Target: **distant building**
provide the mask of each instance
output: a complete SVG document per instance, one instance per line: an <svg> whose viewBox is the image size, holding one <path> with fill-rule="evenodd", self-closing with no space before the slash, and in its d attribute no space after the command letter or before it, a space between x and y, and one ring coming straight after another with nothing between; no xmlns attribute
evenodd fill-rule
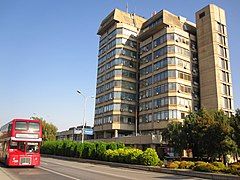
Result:
<svg viewBox="0 0 240 180"><path fill-rule="evenodd" d="M82 137L82 126L78 126L76 127L72 127L67 130L59 132L57 132L56 139L59 140L65 140L65 139L77 141L81 141ZM90 126L85 126L84 129L84 139L86 140L93 139L93 128Z"/></svg>
<svg viewBox="0 0 240 180"><path fill-rule="evenodd" d="M151 18L147 19L140 16L115 9L103 20L99 28L98 33L100 37L99 46L95 116L94 123L94 139L100 139L115 138L119 137L136 135L136 133L144 135L161 135L162 130L166 127L169 122L176 121L182 122L186 115L191 111L196 111L204 107L208 109L221 109L230 116L234 112L232 86L226 20L224 10L215 5L211 4L196 12L196 24L189 22L186 18L175 15L165 10L155 13Z"/></svg>

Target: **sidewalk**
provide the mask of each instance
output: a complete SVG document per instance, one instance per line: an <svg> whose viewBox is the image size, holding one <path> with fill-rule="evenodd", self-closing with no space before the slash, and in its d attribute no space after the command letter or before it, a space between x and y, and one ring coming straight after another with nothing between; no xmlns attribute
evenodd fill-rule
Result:
<svg viewBox="0 0 240 180"><path fill-rule="evenodd" d="M0 168L0 179L3 180L11 180L13 179L9 177L6 172L1 166Z"/></svg>

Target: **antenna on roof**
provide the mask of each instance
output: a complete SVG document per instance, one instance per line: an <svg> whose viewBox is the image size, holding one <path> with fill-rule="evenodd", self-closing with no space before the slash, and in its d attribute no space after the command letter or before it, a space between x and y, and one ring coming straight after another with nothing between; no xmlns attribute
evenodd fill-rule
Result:
<svg viewBox="0 0 240 180"><path fill-rule="evenodd" d="M151 17L152 17L158 13L155 11L153 11L151 15Z"/></svg>
<svg viewBox="0 0 240 180"><path fill-rule="evenodd" d="M126 4L126 11L128 14L128 1Z"/></svg>

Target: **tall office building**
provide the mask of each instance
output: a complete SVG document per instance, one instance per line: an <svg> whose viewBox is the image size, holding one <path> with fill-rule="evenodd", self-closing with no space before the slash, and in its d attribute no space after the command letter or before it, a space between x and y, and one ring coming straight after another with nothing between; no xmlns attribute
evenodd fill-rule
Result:
<svg viewBox="0 0 240 180"><path fill-rule="evenodd" d="M135 123L137 116L137 99L138 87L137 83L138 65L138 45L137 37L141 27L145 19L134 14L130 14L116 9L114 9L102 22L98 31L98 35L100 35L97 79L96 102L94 128L95 138L109 138L121 136L125 136L131 134L135 131Z"/></svg>
<svg viewBox="0 0 240 180"><path fill-rule="evenodd" d="M177 16L165 10L162 10L144 23L139 34L138 38L140 42L140 66L139 70L140 74L139 101L139 132L142 134L150 134L148 133L159 134L163 130L170 121L182 121L190 110L199 110L199 93L198 68L196 38L196 30L195 25L184 18L180 16Z"/></svg>
<svg viewBox="0 0 240 180"><path fill-rule="evenodd" d="M209 109L223 109L229 116L234 112L231 74L229 56L228 40L226 23L226 19L224 10L215 5L211 4L196 13L196 18L197 32L199 59L200 81L201 103L202 107L205 107Z"/></svg>
<svg viewBox="0 0 240 180"><path fill-rule="evenodd" d="M214 5L209 5L196 13L196 25L183 17L175 15L165 10L156 13L148 20L134 14L130 14L116 9L107 16L101 23L98 33L100 35L96 100L96 104L94 126L95 138L109 138L130 135L137 133L144 134L161 134L161 132L167 125L170 121L182 121L190 111L197 111L201 106L210 109L222 109L230 115L233 111L233 103L231 77L228 48L227 44L226 23L224 11L220 8Z"/></svg>

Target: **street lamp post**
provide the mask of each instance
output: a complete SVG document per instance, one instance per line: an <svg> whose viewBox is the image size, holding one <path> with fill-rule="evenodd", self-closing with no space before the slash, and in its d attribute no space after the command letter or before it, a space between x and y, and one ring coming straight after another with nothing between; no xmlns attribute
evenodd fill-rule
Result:
<svg viewBox="0 0 240 180"><path fill-rule="evenodd" d="M86 112L87 104L88 96L85 96L81 91L77 90L77 93L83 96L84 100L84 104L83 115L83 120L82 133L82 137L81 141L83 144L84 140L84 136L85 124ZM89 97L92 98L94 98L94 96Z"/></svg>
<svg viewBox="0 0 240 180"><path fill-rule="evenodd" d="M84 134L85 124L86 110L87 98L88 97L83 94L82 93L81 91L77 90L77 93L83 96L84 100L83 116L83 120L82 131L82 136L81 141L83 144L84 140Z"/></svg>

